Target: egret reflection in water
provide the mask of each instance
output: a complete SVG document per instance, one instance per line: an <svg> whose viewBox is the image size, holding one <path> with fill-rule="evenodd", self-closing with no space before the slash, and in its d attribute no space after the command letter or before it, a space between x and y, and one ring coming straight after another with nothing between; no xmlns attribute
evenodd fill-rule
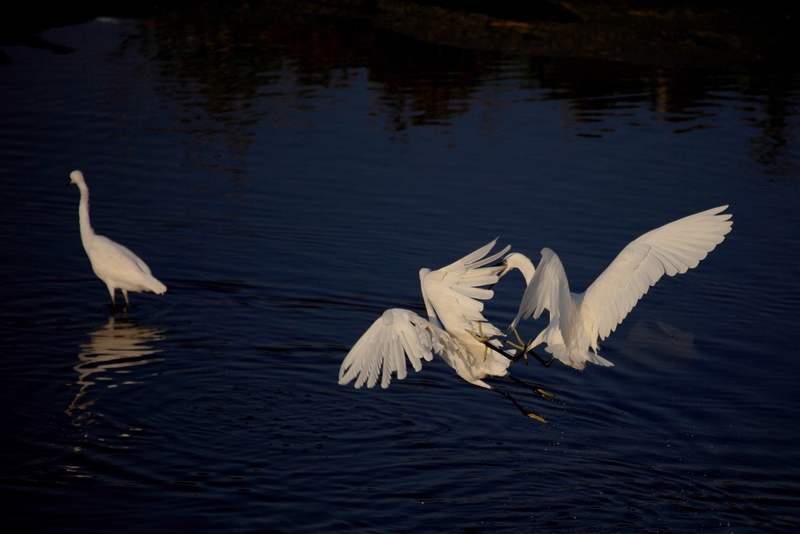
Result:
<svg viewBox="0 0 800 534"><path fill-rule="evenodd" d="M100 382L105 382L107 388L115 388L122 384L131 384L135 381L124 379L130 368L164 360L161 358L153 358L152 355L160 353L161 349L154 348L151 344L164 340L163 330L153 327L145 327L124 319L119 321L111 314L108 322L90 333L91 338L89 342L80 345L81 351L78 355L79 363L72 368L79 374L75 384L81 386L66 412L71 415L75 409L83 411L96 402L97 398L85 399L90 387Z"/></svg>

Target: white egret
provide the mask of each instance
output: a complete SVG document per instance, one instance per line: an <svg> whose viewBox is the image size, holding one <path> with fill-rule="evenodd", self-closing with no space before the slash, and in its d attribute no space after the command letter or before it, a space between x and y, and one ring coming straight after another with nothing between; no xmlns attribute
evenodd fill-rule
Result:
<svg viewBox="0 0 800 534"><path fill-rule="evenodd" d="M483 301L492 298L494 292L485 287L497 282L504 265L488 266L501 258L510 247L487 257L497 239L454 263L438 270L422 269L419 273L422 293L428 316L428 320L406 309L390 309L384 312L360 338L345 357L339 372L339 384L344 385L355 379L355 387L374 387L380 381L383 388L388 388L394 372L399 380L406 378L406 355L416 372L420 370L422 360L431 361L434 353L439 354L466 382L495 391L512 401L524 415L545 422L541 416L523 408L507 393L493 388L481 379L489 376L507 377L547 398L553 398L550 394L526 384L510 376L507 369L511 361L516 361L514 354L502 351L500 341L489 338L504 335L482 316Z"/></svg>
<svg viewBox="0 0 800 534"><path fill-rule="evenodd" d="M673 276L695 267L721 242L732 227L731 214L722 214L727 205L688 216L648 232L627 245L599 277L581 294L571 293L563 266L557 255L549 247L541 250L542 258L537 268L523 254L511 253L504 260L506 267L500 277L516 267L521 271L528 285L521 301L518 313L509 329L515 329L520 319L532 316L537 320L545 309L550 313L550 323L534 340L521 349L524 353L544 342L546 351L566 365L583 370L587 361L602 366L612 366L611 362L597 355L598 340L605 340L617 327L647 291L665 274Z"/></svg>
<svg viewBox="0 0 800 534"><path fill-rule="evenodd" d="M162 295L167 290L166 286L153 276L149 267L137 256L127 248L103 236L95 234L90 222L89 213L89 191L81 171L75 170L70 175L70 184L76 184L80 191L79 215L80 231L82 243L91 263L94 273L106 284L112 300L112 306L115 306L115 289L121 289L127 306L129 304L128 291L138 292L149 291Z"/></svg>

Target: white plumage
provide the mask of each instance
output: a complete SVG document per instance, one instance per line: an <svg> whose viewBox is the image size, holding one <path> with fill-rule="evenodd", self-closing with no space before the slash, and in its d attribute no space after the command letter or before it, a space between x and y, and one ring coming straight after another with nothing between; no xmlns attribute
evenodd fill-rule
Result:
<svg viewBox="0 0 800 534"><path fill-rule="evenodd" d="M481 379L491 376L504 377L509 376L507 369L514 354L503 355L500 341L487 339L493 336L502 336L501 332L483 317L483 301L492 298L494 292L486 288L499 280L499 273L505 269L503 265L487 266L497 261L509 250L508 246L499 252L487 257L497 239L452 264L435 271L423 268L419 273L422 293L428 316L428 320L406 309L389 309L370 326L345 357L339 372L339 384L344 385L355 380L355 388L375 386L380 381L382 388L388 388L393 374L400 380L407 376L407 357L415 371L421 370L422 360L431 361L434 353L441 356L463 379L472 384L496 391L511 400L524 415L546 422L541 416L522 408L509 394L492 388ZM536 392L549 398L549 394L531 387ZM491 344L496 350L488 350L486 343Z"/></svg>
<svg viewBox="0 0 800 534"><path fill-rule="evenodd" d="M535 320L547 309L550 314L550 323L528 346L529 349L546 342L546 351L562 362L577 369L583 369L587 361L598 365L611 366L611 362L597 355L598 341L606 339L623 320L645 293L664 275L673 276L695 267L721 242L732 227L731 215L720 213L729 207L725 205L683 218L648 232L627 245L607 268L583 294L571 293L564 268L558 256L548 248L542 250L542 258L537 268L523 254L513 253L505 257L506 269L501 276L515 268L521 269L528 285L521 301L518 313L509 329L515 328L520 320L533 316Z"/></svg>
<svg viewBox="0 0 800 534"><path fill-rule="evenodd" d="M129 304L128 291L136 292L149 291L162 295L167 290L166 286L154 277L146 263L127 248L103 236L95 234L90 222L89 213L89 191L82 173L77 170L70 174L70 184L76 184L80 191L79 216L80 230L82 243L91 263L94 273L106 284L112 300L112 305L115 305L115 289L121 289L127 306Z"/></svg>

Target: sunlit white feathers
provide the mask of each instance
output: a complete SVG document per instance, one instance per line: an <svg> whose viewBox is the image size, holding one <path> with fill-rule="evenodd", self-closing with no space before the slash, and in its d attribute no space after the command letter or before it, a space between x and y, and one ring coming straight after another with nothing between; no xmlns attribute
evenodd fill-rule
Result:
<svg viewBox="0 0 800 534"><path fill-rule="evenodd" d="M728 206L722 206L683 218L646 233L627 245L607 268L583 294L571 293L565 271L559 257L549 248L542 249L542 258L535 271L529 260L520 254L509 255L505 273L512 268L520 268L528 283L517 314L510 328L515 328L520 320L533 316L535 320L547 309L550 313L550 324L535 338L532 347L544 342L547 350L564 363L578 369L583 369L587 361L601 365L613 365L609 361L597 356L598 340L604 340L622 321L647 291L664 275L673 276L695 267L721 242L732 227L731 215L722 213Z"/></svg>
<svg viewBox="0 0 800 534"><path fill-rule="evenodd" d="M347 384L355 379L355 387L372 387L380 381L382 387L387 388L394 374L400 380L407 376L407 358L415 370L420 371L423 360L431 361L433 352L440 355L462 378L473 384L489 388L481 379L487 376L506 376L509 363L507 358L490 351L471 334L482 332L489 336L503 335L498 329L486 321L483 315L483 301L492 298L493 292L485 287L496 283L504 266L493 265L508 251L509 247L487 257L497 239L454 263L435 271L423 268L420 272L420 285L428 316L427 320L410 311L402 309L390 309L374 322L353 347L343 361L339 374L339 384ZM502 344L495 340L497 348Z"/></svg>
<svg viewBox="0 0 800 534"><path fill-rule="evenodd" d="M76 184L80 190L79 217L80 230L82 243L91 263L94 273L106 284L112 300L112 305L115 305L115 289L121 289L127 305L129 304L128 291L138 292L149 291L162 295L167 290L166 286L153 276L149 267L142 260L126 247L103 236L95 234L90 222L89 213L89 191L82 173L77 170L70 174L70 184Z"/></svg>

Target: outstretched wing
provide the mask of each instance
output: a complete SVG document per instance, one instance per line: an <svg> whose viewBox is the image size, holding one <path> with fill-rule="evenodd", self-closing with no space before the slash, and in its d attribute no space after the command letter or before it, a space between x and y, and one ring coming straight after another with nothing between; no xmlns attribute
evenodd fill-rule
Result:
<svg viewBox="0 0 800 534"><path fill-rule="evenodd" d="M503 335L498 329L487 322L483 315L483 300L492 299L494 292L486 287L497 283L500 273L506 268L502 265L489 265L496 262L510 249L510 245L491 256L487 256L496 243L496 239L461 259L449 265L435 271L424 269L420 271L421 288L430 320L434 321L439 320L445 329L451 332L460 332L466 329L477 332L477 323L482 323L483 334L490 336Z"/></svg>
<svg viewBox="0 0 800 534"><path fill-rule="evenodd" d="M392 373L396 373L397 379L403 379L407 376L406 355L417 373L422 368L422 360L431 361L434 352L440 355L452 366L452 354L458 349L448 334L435 325L406 309L389 309L382 314L362 336L352 348L341 365L338 384L344 385L356 378L355 387L360 388L365 384L370 388L375 386L381 376L381 388L387 388L392 378Z"/></svg>
<svg viewBox="0 0 800 534"><path fill-rule="evenodd" d="M729 206L725 205L683 218L648 232L627 245L608 267L592 284L584 294L581 312L587 329L602 340L614 331L645 293L665 274L672 276L697 266L700 261L723 240L732 228L731 214L721 214Z"/></svg>

